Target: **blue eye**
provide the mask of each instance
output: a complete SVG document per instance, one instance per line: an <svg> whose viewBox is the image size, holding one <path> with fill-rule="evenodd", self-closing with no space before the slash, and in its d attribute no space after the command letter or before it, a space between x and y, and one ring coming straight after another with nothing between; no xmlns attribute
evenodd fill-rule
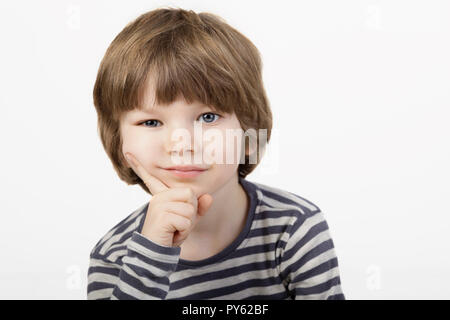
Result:
<svg viewBox="0 0 450 320"><path fill-rule="evenodd" d="M147 120L140 123L141 124L143 124L153 122L153 123L156 122L160 122L158 120L150 119L152 120ZM155 127L153 126L146 126L149 127Z"/></svg>
<svg viewBox="0 0 450 320"><path fill-rule="evenodd" d="M208 112L203 114L200 117L206 121L206 123L212 123L212 121L211 122L207 120L205 119L207 119L211 120L211 118L214 119L214 116L217 116L219 119L220 115L214 113ZM204 116L209 116L207 115L212 115L212 117L210 116L205 118Z"/></svg>

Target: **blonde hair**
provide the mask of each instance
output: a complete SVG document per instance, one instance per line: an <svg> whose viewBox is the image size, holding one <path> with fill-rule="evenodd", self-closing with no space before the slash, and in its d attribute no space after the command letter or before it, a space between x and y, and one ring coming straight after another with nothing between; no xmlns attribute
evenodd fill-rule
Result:
<svg viewBox="0 0 450 320"><path fill-rule="evenodd" d="M147 193L151 194L147 187L131 168L127 167L122 151L122 138L120 134L120 119L124 112L143 107L141 103L146 81L149 74L155 79L155 103L165 105L174 102L180 94L190 103L197 101L211 107L215 110L231 114L235 113L244 132L249 128L267 130L267 138L261 141L256 137L258 149L264 150L265 144L269 141L272 127L272 115L262 80L262 64L259 52L251 41L216 15L204 12L197 13L179 8L160 8L144 13L126 25L110 44L101 62L93 91L93 98L98 117L98 130L103 146L120 178L128 184L139 184ZM239 164L238 174L244 178L255 169L262 158L258 157L256 163L248 163L249 155L245 154L245 163Z"/></svg>

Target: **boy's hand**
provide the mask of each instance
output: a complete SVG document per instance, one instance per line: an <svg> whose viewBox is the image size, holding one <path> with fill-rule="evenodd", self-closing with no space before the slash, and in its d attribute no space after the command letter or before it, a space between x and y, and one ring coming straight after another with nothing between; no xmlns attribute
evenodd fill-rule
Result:
<svg viewBox="0 0 450 320"><path fill-rule="evenodd" d="M210 194L204 194L197 199L195 194L192 188L170 188L157 178L148 173L135 157L129 153L125 153L130 165L134 171L143 181L153 195L150 201L141 234L159 245L170 247L180 246L188 236L190 232L195 226L197 217L205 214L212 204L213 199Z"/></svg>

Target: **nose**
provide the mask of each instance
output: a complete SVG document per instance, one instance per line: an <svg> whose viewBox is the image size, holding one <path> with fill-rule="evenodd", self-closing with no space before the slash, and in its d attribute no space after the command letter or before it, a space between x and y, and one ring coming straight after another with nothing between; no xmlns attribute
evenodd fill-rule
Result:
<svg viewBox="0 0 450 320"><path fill-rule="evenodd" d="M175 154L176 155L184 156L188 152L194 153L194 149L197 149L198 141L196 141L196 137L194 135L194 124L183 123L179 125L172 125L167 131L167 135L165 138L165 147L167 152L171 155Z"/></svg>

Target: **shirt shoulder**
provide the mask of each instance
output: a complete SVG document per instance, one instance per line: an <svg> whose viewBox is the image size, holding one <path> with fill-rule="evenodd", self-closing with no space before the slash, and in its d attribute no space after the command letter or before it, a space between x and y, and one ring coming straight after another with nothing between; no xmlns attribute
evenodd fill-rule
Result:
<svg viewBox="0 0 450 320"><path fill-rule="evenodd" d="M138 231L141 221L145 216L149 203L146 203L139 207L109 230L96 244L91 251L90 256L92 258L107 260L113 262L120 262L119 259L126 254L127 245L133 235L134 231Z"/></svg>
<svg viewBox="0 0 450 320"><path fill-rule="evenodd" d="M301 233L306 232L313 225L321 222L325 228L326 224L325 217L319 207L314 203L308 199L293 192L288 191L284 189L257 182L247 181L251 183L250 189L256 194L257 204L254 209L254 213L252 229L253 235L258 234L271 234L270 241L275 240L272 238L276 237L276 247L282 249L291 238L294 233ZM262 237L263 240L268 237Z"/></svg>
<svg viewBox="0 0 450 320"><path fill-rule="evenodd" d="M317 205L311 201L295 193L277 187L269 186L265 184L254 182L252 182L256 187L259 200L259 211L270 210L282 211L283 210L290 211L295 218L306 218L321 211Z"/></svg>

